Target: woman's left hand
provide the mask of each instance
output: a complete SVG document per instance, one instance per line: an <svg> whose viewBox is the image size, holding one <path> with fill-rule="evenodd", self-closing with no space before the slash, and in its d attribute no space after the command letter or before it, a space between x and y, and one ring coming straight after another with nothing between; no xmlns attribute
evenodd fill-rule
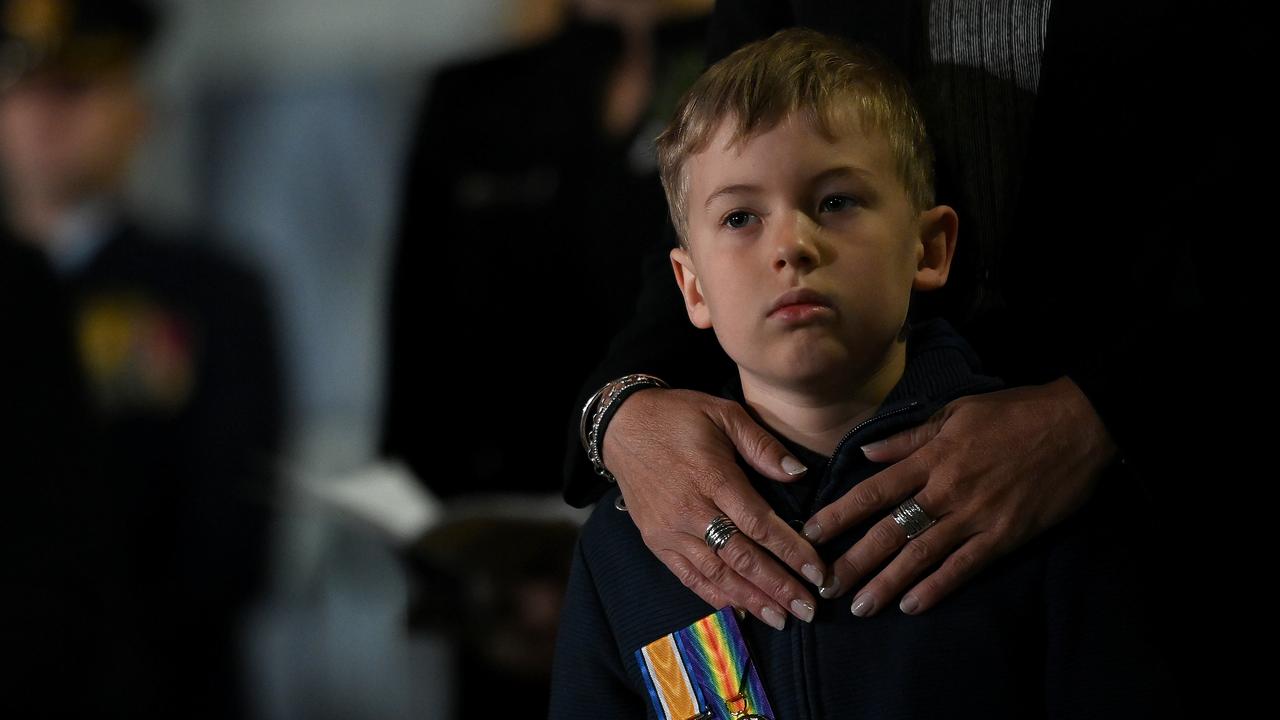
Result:
<svg viewBox="0 0 1280 720"><path fill-rule="evenodd" d="M890 563L855 594L852 606L855 615L871 616L910 587L899 608L912 615L931 608L993 560L1023 544L1071 514L1088 499L1102 470L1118 452L1099 416L1077 385L1065 376L1045 385L1015 388L954 400L922 425L863 448L869 460L892 464L815 514L804 531L815 544L834 537L877 513L886 516L831 566L834 576L820 594L831 599L853 588L869 572L896 554ZM912 540L890 515L895 507L912 496L935 523ZM945 558L945 563L918 583L921 573Z"/></svg>

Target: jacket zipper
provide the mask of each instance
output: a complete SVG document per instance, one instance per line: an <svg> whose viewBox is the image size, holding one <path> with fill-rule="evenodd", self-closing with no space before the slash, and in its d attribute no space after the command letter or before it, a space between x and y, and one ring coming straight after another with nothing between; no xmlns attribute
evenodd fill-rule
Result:
<svg viewBox="0 0 1280 720"><path fill-rule="evenodd" d="M911 402L907 405L873 417L863 421L852 428L842 437L826 464L823 477L827 477L835 458L838 457L843 446L849 439L862 429L870 424L884 419L913 409L920 405L920 401L916 400Z"/></svg>
<svg viewBox="0 0 1280 720"><path fill-rule="evenodd" d="M873 423L917 408L922 402L913 401L906 405L870 418L859 423L852 428L842 437L826 464L823 477L829 479L832 465L846 442L864 428ZM816 638L812 627L805 625L799 627L800 655L805 672L804 676L808 677L810 669L807 651L812 647L816 653ZM815 716L816 698L812 695L810 683L804 684L802 695L806 700L806 715L810 718ZM812 506L822 494L820 491L815 493L808 509L810 516L814 510Z"/></svg>

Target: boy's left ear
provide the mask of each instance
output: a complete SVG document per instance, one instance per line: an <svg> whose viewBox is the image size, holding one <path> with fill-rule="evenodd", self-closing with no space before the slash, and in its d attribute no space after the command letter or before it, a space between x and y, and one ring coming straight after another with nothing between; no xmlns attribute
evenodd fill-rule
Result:
<svg viewBox="0 0 1280 720"><path fill-rule="evenodd" d="M928 291L938 289L946 283L956 244L958 229L958 216L950 206L940 205L921 212L918 217L919 239L921 251L918 256L917 269L913 284L913 290Z"/></svg>

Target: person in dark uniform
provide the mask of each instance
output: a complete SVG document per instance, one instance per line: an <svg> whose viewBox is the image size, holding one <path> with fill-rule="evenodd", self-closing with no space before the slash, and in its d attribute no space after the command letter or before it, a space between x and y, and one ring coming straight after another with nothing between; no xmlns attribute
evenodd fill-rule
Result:
<svg viewBox="0 0 1280 720"><path fill-rule="evenodd" d="M4 573L0 585L0 633L5 637L9 671L0 686L0 710L12 717L43 716L91 712L112 691L103 668L111 668L113 640L126 636L111 612L117 546L102 512L112 500L103 487L96 462L97 434L74 349L67 300L45 258L36 250L0 236L0 337L4 338L4 352L0 354L0 426L0 456L5 498L0 516L0 544Z"/></svg>
<svg viewBox="0 0 1280 720"><path fill-rule="evenodd" d="M573 0L564 29L542 42L445 67L431 81L409 164L394 258L382 453L404 461L429 491L446 500L490 492L553 496L561 481L560 419L568 412L580 379L594 365L613 328L630 313L640 280L639 271L597 272L601 267L635 268L644 251L662 241L664 202L651 143L680 95L701 70L708 4L678 0ZM427 589L411 615L413 627L443 630L456 639L461 717L488 717L492 712L491 687L501 687L520 699L520 712L538 716L546 711L556 624L572 548L574 528L540 518L459 521L433 532L409 549L413 577ZM541 351L536 372L522 368L525 351ZM489 432L500 408L504 432Z"/></svg>
<svg viewBox="0 0 1280 720"><path fill-rule="evenodd" d="M239 717L237 637L242 612L261 584L266 554L267 509L282 421L279 362L265 287L255 273L207 248L205 239L173 236L146 228L127 211L120 195L129 164L147 128L147 108L137 68L157 31L158 17L151 5L137 1L8 0L3 5L2 92L0 96L0 176L6 231L16 240L40 249L51 263L68 300L74 343L91 408L100 430L100 479L112 496L110 523L118 530L124 600L119 621L140 628L118 652L131 660L106 668L130 712L187 717Z"/></svg>
<svg viewBox="0 0 1280 720"><path fill-rule="evenodd" d="M384 455L401 458L436 495L446 498L473 492L556 493L563 459L559 419L568 413L581 378L595 364L615 325L630 313L640 282L638 259L663 239L663 199L650 143L681 93L700 73L707 26L705 16L675 12L691 2L571 2L567 26L546 41L445 68L432 79L409 165L394 260L389 332L389 368L382 445ZM550 352L555 361L539 360L537 373L526 376L512 348ZM505 422L522 429L514 434L482 432L501 403ZM427 436L424 422L444 405L455 419ZM515 405L504 402L517 384L521 401ZM548 283L555 276L578 278L574 283Z"/></svg>

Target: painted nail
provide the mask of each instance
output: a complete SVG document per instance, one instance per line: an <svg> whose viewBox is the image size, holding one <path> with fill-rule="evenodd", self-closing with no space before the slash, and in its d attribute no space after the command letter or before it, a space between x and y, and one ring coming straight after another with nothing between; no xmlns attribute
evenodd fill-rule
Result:
<svg viewBox="0 0 1280 720"><path fill-rule="evenodd" d="M781 462L782 467L787 474L793 477L802 474L807 471L807 467L794 457L788 455L783 458Z"/></svg>
<svg viewBox="0 0 1280 720"><path fill-rule="evenodd" d="M852 614L859 617L866 617L875 610L875 598L868 594L863 594L856 599L851 608Z"/></svg>
<svg viewBox="0 0 1280 720"><path fill-rule="evenodd" d="M812 604L795 598L790 604L792 613L797 617L807 623L812 622L815 610Z"/></svg>
<svg viewBox="0 0 1280 720"><path fill-rule="evenodd" d="M838 578L832 577L829 585L824 585L819 588L819 592L820 596L826 599L831 599L838 596L840 587Z"/></svg>
<svg viewBox="0 0 1280 720"><path fill-rule="evenodd" d="M762 610L762 615L765 622L777 630L782 631L785 627L785 617L771 607L767 607Z"/></svg>
<svg viewBox="0 0 1280 720"><path fill-rule="evenodd" d="M823 575L814 564L805 564L802 568L802 573L807 580L816 586L820 587L823 583Z"/></svg>
<svg viewBox="0 0 1280 720"><path fill-rule="evenodd" d="M805 538L812 543L820 541L822 530L821 524L811 521L804 525L802 532Z"/></svg>
<svg viewBox="0 0 1280 720"><path fill-rule="evenodd" d="M882 440L865 445L860 447L864 453L864 454L876 451L887 445L888 441L886 440Z"/></svg>
<svg viewBox="0 0 1280 720"><path fill-rule="evenodd" d="M919 603L917 599L914 595L908 595L900 602L900 608L904 613L911 614L915 613L919 607Z"/></svg>

